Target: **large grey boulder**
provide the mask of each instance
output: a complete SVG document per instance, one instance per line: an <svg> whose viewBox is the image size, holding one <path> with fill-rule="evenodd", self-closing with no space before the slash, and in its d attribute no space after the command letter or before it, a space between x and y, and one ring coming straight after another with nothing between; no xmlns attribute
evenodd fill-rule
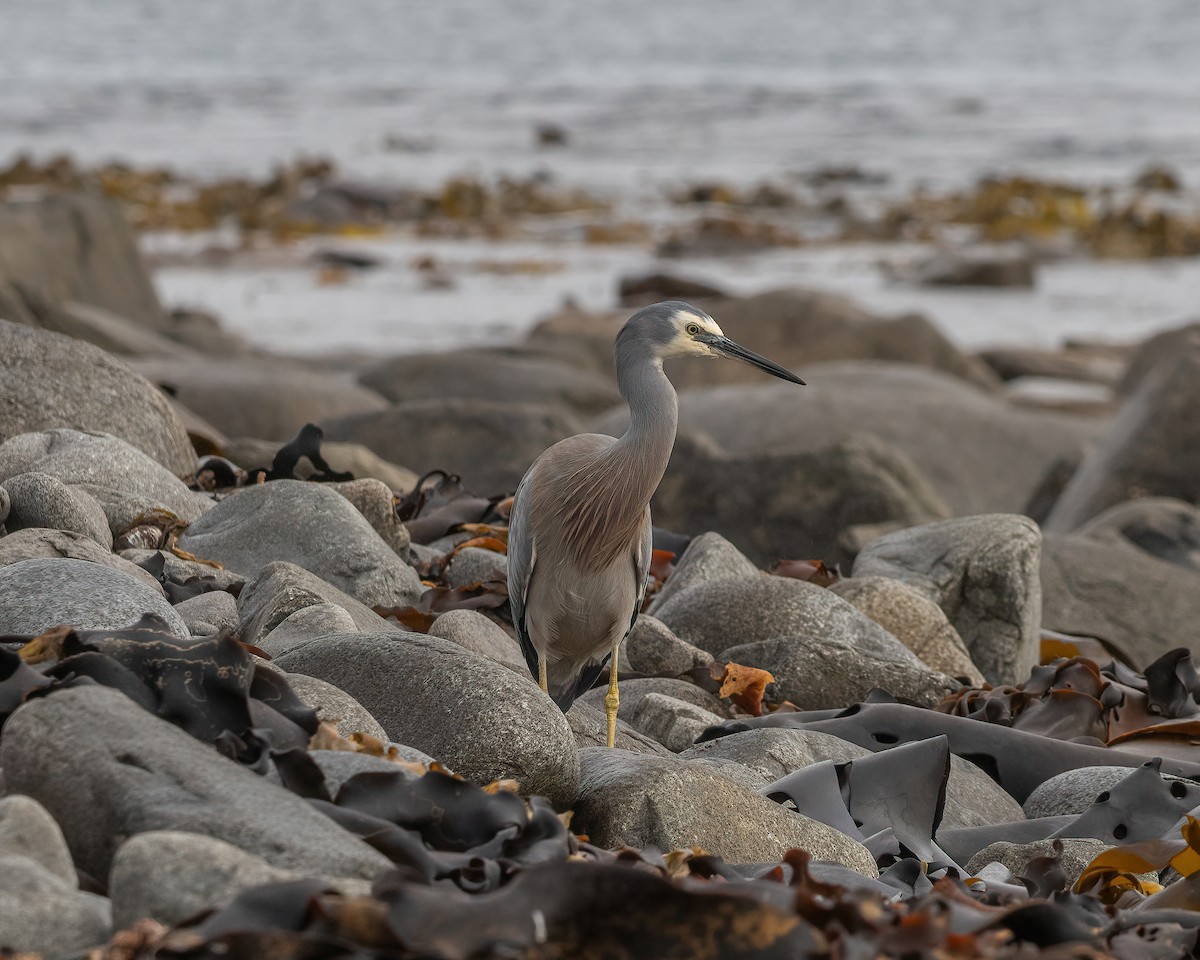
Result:
<svg viewBox="0 0 1200 960"><path fill-rule="evenodd" d="M62 831L47 810L33 798L18 794L0 798L0 856L20 856L34 861L73 888L77 885L77 875Z"/></svg>
<svg viewBox="0 0 1200 960"><path fill-rule="evenodd" d="M572 826L601 847L655 847L663 851L698 846L733 863L777 862L791 848L807 849L815 860L837 862L871 878L878 875L874 861L864 846L826 825L790 811L705 764L664 757L653 757L622 750L592 747L581 749L582 781Z"/></svg>
<svg viewBox="0 0 1200 960"><path fill-rule="evenodd" d="M126 365L93 346L71 338L0 320L0 441L23 434L60 428L98 432L119 436L176 476L191 476L197 459L183 424L162 393Z"/></svg>
<svg viewBox="0 0 1200 960"><path fill-rule="evenodd" d="M529 674L528 667L518 642L510 637L497 623L475 610L461 609L442 613L427 631L428 635L451 641L467 650L507 666L523 675Z"/></svg>
<svg viewBox="0 0 1200 960"><path fill-rule="evenodd" d="M407 527L399 521L395 510L393 490L381 480L365 477L359 479L331 484L331 488L346 498L364 517L388 545L401 556L406 556L410 543L410 537Z"/></svg>
<svg viewBox="0 0 1200 960"><path fill-rule="evenodd" d="M59 529L83 534L93 539L103 547L111 550L113 540L106 516L99 503L84 491L70 488L55 477L36 472L28 472L10 477L1 484L10 503L8 516L2 521L9 532L28 528Z"/></svg>
<svg viewBox="0 0 1200 960"><path fill-rule="evenodd" d="M576 700L565 715L573 733L578 748L590 746L607 747L607 719L603 707L584 700ZM619 714L616 728L615 747L622 750L660 756L671 756L671 752L656 740L641 733L628 724Z"/></svg>
<svg viewBox="0 0 1200 960"><path fill-rule="evenodd" d="M342 605L331 603L316 603L310 606L304 606L289 615L267 633L257 638L256 645L270 657L278 657L288 650L322 636L345 633L362 632L353 618ZM380 627L381 631L386 632L387 627Z"/></svg>
<svg viewBox="0 0 1200 960"><path fill-rule="evenodd" d="M183 620L188 629L193 636L210 636L225 629L235 630L239 622L237 602L232 594L222 590L211 590L186 599L174 605L175 611Z"/></svg>
<svg viewBox="0 0 1200 960"><path fill-rule="evenodd" d="M692 539L680 557L676 559L675 567L646 612L657 616L657 611L675 595L700 584L724 580L754 580L762 575L758 567L736 547L718 532L706 531Z"/></svg>
<svg viewBox="0 0 1200 960"><path fill-rule="evenodd" d="M644 674L667 675L677 676L698 667L707 667L715 661L711 654L676 637L667 626L653 616L644 613L636 621L625 643L622 659L631 669Z"/></svg>
<svg viewBox="0 0 1200 960"><path fill-rule="evenodd" d="M995 514L938 522L885 535L866 546L857 557L853 569L854 577L881 576L905 582L940 606L965 643L972 660L988 681L994 684L1016 684L1024 681L1037 661L1042 613L1042 593L1039 575L1042 536L1036 524L1024 516Z"/></svg>
<svg viewBox="0 0 1200 960"><path fill-rule="evenodd" d="M319 720L333 725L341 736L346 737L353 733L360 733L386 741L388 737L382 726L354 697L327 681L301 674L290 674L285 676L290 688L304 703L315 709Z"/></svg>
<svg viewBox="0 0 1200 960"><path fill-rule="evenodd" d="M508 566L506 555L487 549L468 547L455 554L446 571L447 581L451 587L463 587L491 581L506 583Z"/></svg>
<svg viewBox="0 0 1200 960"><path fill-rule="evenodd" d="M1061 773L1047 780L1032 791L1023 804L1024 814L1030 819L1045 817L1081 814L1091 806L1103 792L1109 791L1131 775L1130 768L1121 767L1100 766L1096 767L1083 767ZM1181 779L1175 776L1159 773L1163 781L1172 781Z"/></svg>
<svg viewBox="0 0 1200 960"><path fill-rule="evenodd" d="M73 881L67 882L37 862L23 856L0 854L0 945L23 955L37 954L49 960L66 960L107 942L112 932L110 903L106 898L79 891Z"/></svg>
<svg viewBox="0 0 1200 960"><path fill-rule="evenodd" d="M26 529L13 532L0 539L0 567L27 560L65 558L91 562L114 570L142 583L160 595L164 592L155 577L136 564L105 549L90 537L74 532L46 529Z"/></svg>
<svg viewBox="0 0 1200 960"><path fill-rule="evenodd" d="M423 589L414 570L398 557L360 513L344 497L320 484L289 480L280 480L249 487L221 501L191 526L179 540L179 547L200 557L216 561L247 577L255 577L273 561L287 561L307 570L367 605L402 606L414 603Z"/></svg>
<svg viewBox="0 0 1200 960"><path fill-rule="evenodd" d="M419 634L356 634L322 637L289 650L275 660L280 669L324 679L350 694L379 721L391 739L429 754L467 778L482 783L503 778L517 779L526 793L545 795L558 805L570 805L577 792L579 771L572 729L550 699L531 680L442 639Z"/></svg>
<svg viewBox="0 0 1200 960"><path fill-rule="evenodd" d="M1190 503L1166 497L1144 497L1118 504L1087 522L1078 532L1083 535L1108 542L1117 537L1155 557L1192 570L1200 571L1200 509Z"/></svg>
<svg viewBox="0 0 1200 960"><path fill-rule="evenodd" d="M690 747L705 730L722 722L725 717L684 701L663 694L651 693L636 700L632 709L626 711L626 720L633 728L657 741L673 752L680 752Z"/></svg>
<svg viewBox="0 0 1200 960"><path fill-rule="evenodd" d="M116 629L132 625L148 612L162 618L171 632L182 639L190 636L187 626L161 593L138 580L105 566L83 560L59 558L26 560L0 567L0 634L37 634L51 627L64 624L83 629Z"/></svg>
<svg viewBox="0 0 1200 960"><path fill-rule="evenodd" d="M6 722L0 756L9 789L36 798L61 826L78 867L101 880L107 877L115 850L132 835L153 830L177 830L208 835L263 857L274 866L326 875L369 878L389 867L391 862L294 795L223 756L180 729L152 715L115 690L93 685L63 690L23 704Z"/></svg>

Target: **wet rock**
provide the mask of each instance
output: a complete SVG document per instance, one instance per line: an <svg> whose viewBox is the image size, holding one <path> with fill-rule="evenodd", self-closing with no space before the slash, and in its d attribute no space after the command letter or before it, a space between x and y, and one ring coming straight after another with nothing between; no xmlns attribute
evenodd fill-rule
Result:
<svg viewBox="0 0 1200 960"><path fill-rule="evenodd" d="M607 720L603 707L581 700L576 700L565 715L574 735L577 747L581 748L589 746L607 747ZM657 741L639 732L618 716L615 743L616 748L627 751L659 756L671 756L671 752Z"/></svg>
<svg viewBox="0 0 1200 960"><path fill-rule="evenodd" d="M239 618L236 599L230 593L220 590L204 592L174 605L175 611L183 620L188 629L193 636L210 636L225 629L235 630L239 622Z"/></svg>
<svg viewBox="0 0 1200 960"><path fill-rule="evenodd" d="M1043 526L1050 532L1063 533L1072 531L1110 507L1135 497L1170 497L1194 503L1200 499L1200 422L1194 414L1200 401L1200 336L1194 336L1179 345L1179 351L1156 366L1127 400L1108 429L1074 473Z"/></svg>
<svg viewBox="0 0 1200 960"><path fill-rule="evenodd" d="M73 490L56 478L36 472L13 475L1 485L10 501L8 516L2 522L9 531L31 528L67 530L87 536L111 551L112 537L105 514L97 502L82 490Z"/></svg>
<svg viewBox="0 0 1200 960"><path fill-rule="evenodd" d="M135 564L106 550L90 537L71 532L45 529L26 529L11 533L0 539L0 567L27 560L40 559L67 558L90 562L107 567L144 584L161 595L162 590L157 580L150 574Z"/></svg>
<svg viewBox="0 0 1200 960"><path fill-rule="evenodd" d="M706 729L723 721L725 716L716 714L681 700L658 693L650 693L636 700L631 709L627 709L625 719L636 730L660 743L672 752L680 752L693 745L697 737Z"/></svg>
<svg viewBox="0 0 1200 960"><path fill-rule="evenodd" d="M114 927L124 929L145 918L168 924L178 923L208 909L225 906L238 894L253 887L296 879L313 874L274 867L261 858L219 839L188 832L163 830L140 833L122 844L114 857L110 882ZM369 890L364 880L331 880L330 885L349 895L365 895Z"/></svg>
<svg viewBox="0 0 1200 960"><path fill-rule="evenodd" d="M117 359L84 342L0 320L0 408L5 411L0 440L57 428L100 432L122 438L174 475L187 476L194 471L196 456L183 425L161 392Z"/></svg>
<svg viewBox="0 0 1200 960"><path fill-rule="evenodd" d="M968 875L977 876L988 864L999 863L1009 870L1013 877L1022 877L1033 860L1056 855L1051 839L1029 843L1014 843L999 841L990 844L975 854L966 866ZM1099 855L1111 847L1108 843L1093 839L1075 838L1061 840L1062 848L1059 864L1067 879L1068 889L1072 886L1086 867Z"/></svg>
<svg viewBox="0 0 1200 960"><path fill-rule="evenodd" d="M255 577L274 561L287 561L308 570L366 605L405 606L416 601L423 589L415 572L383 541L363 516L343 497L320 484L281 480L250 487L221 501L185 531L178 546L202 558L214 560L247 577Z"/></svg>
<svg viewBox="0 0 1200 960"><path fill-rule="evenodd" d="M712 655L676 637L665 624L650 615L642 614L635 623L626 642L623 657L631 669L644 674L680 675L698 666L703 667L715 662Z"/></svg>
<svg viewBox="0 0 1200 960"><path fill-rule="evenodd" d="M727 718L729 710L717 696L686 680L657 677L646 677L622 681L619 686L620 702L619 713L623 716L634 711L639 700L650 694L660 694L695 706L707 712ZM580 699L595 706L603 711L605 697L607 693L607 672L603 678L605 682L583 694Z"/></svg>
<svg viewBox="0 0 1200 960"><path fill-rule="evenodd" d="M0 480L6 480L20 474L35 472L51 476L68 485L77 486L98 500L108 517L108 504L128 499L146 500L146 507L161 506L184 521L191 522L199 517L207 504L173 474L137 449L118 437L69 429L55 429L12 437L0 445ZM110 529L114 518L109 517Z"/></svg>
<svg viewBox="0 0 1200 960"><path fill-rule="evenodd" d="M1189 569L1200 571L1200 509L1189 503L1169 498L1147 497L1126 502L1113 507L1086 523L1078 532L1082 535L1111 542L1114 535L1158 558Z"/></svg>
<svg viewBox="0 0 1200 960"><path fill-rule="evenodd" d="M347 737L352 733L360 733L386 741L388 737L382 726L362 705L349 694L328 682L302 674L288 674L286 679L293 692L305 703L316 710L319 720L332 724L341 736Z"/></svg>
<svg viewBox="0 0 1200 960"><path fill-rule="evenodd" d="M13 856L27 858L39 864L47 871L72 888L77 885L76 872L62 831L46 809L31 797L16 794L0 798L0 857Z"/></svg>
<svg viewBox="0 0 1200 960"><path fill-rule="evenodd" d="M407 491L414 488L419 478L413 471L385 460L361 444L326 442L321 443L321 454L333 471L348 473L359 479L370 478L379 480L395 491ZM224 453L231 461L248 470L271 465L282 444L276 441L267 441L248 438L234 438L223 444ZM293 471L297 479L307 479L318 472L307 458L302 458Z"/></svg>
<svg viewBox="0 0 1200 960"><path fill-rule="evenodd" d="M345 497L365 518L389 547L402 556L406 555L410 542L408 530L398 519L395 510L392 490L380 480L365 478L332 484L332 488Z"/></svg>
<svg viewBox="0 0 1200 960"><path fill-rule="evenodd" d="M406 634L351 634L322 637L287 651L275 661L282 670L323 678L356 698L381 724L391 739L414 747L438 759L467 778L482 783L506 777L518 780L526 793L545 795L558 805L571 804L578 788L578 764L573 733L560 712L533 682L438 637Z"/></svg>
<svg viewBox="0 0 1200 960"><path fill-rule="evenodd" d="M897 638L931 669L956 677L965 677L971 685L981 685L983 676L971 660L963 641L940 607L925 595L899 581L881 577L853 577L836 582L829 587L831 591L849 602Z"/></svg>
<svg viewBox="0 0 1200 960"><path fill-rule="evenodd" d="M510 637L500 626L486 616L474 610L461 609L442 613L428 630L428 635L450 641L472 652L507 666L523 675L529 675L529 670L518 642Z"/></svg>
<svg viewBox="0 0 1200 960"><path fill-rule="evenodd" d="M0 755L9 789L37 798L61 826L78 867L95 877L106 878L116 849L130 836L152 830L178 830L209 835L261 856L274 866L329 875L370 878L391 865L383 856L327 819L298 797L233 762L176 727L148 713L119 692L97 685L66 689L22 705L6 722Z"/></svg>
<svg viewBox="0 0 1200 960"><path fill-rule="evenodd" d="M345 415L386 408L387 402L375 392L356 385L350 377L328 374L294 361L259 357L245 360L226 358L216 365L205 357L189 361L136 360L133 365L151 382L171 387L177 400L229 436L242 436L287 442L307 423L322 424Z"/></svg>
<svg viewBox="0 0 1200 960"><path fill-rule="evenodd" d="M190 636L187 626L162 595L142 582L106 566L77 559L56 558L25 560L0 567L0 596L5 597L0 609L0 634L36 634L54 626L66 624L83 629L119 628L129 626L149 612L163 619L171 633L184 639Z"/></svg>
<svg viewBox="0 0 1200 960"><path fill-rule="evenodd" d="M878 876L873 859L864 847L830 827L792 812L702 764L602 748L584 748L580 752L583 775L572 828L587 833L592 842L604 847L628 845L637 848L652 846L664 851L698 846L731 862L765 862L778 860L789 848L807 849L815 860L837 862L870 877Z"/></svg>
<svg viewBox="0 0 1200 960"><path fill-rule="evenodd" d="M386 459L402 463L421 473L438 468L463 476L467 488L484 495L514 490L529 465L551 444L583 430L574 418L544 405L457 399L435 399L399 404L388 409L349 416L323 424L330 440L361 443Z"/></svg>
<svg viewBox="0 0 1200 960"><path fill-rule="evenodd" d="M943 521L885 535L862 549L853 567L855 577L882 576L905 582L939 605L965 642L972 661L992 684L1022 683L1037 660L1042 619L1042 591L1039 576L1041 533L1027 517L996 514Z"/></svg>
<svg viewBox="0 0 1200 960"><path fill-rule="evenodd" d="M733 579L754 580L762 574L758 567L729 541L718 533L707 531L695 537L676 561L675 568L646 612L653 614L674 595L698 584Z"/></svg>
<svg viewBox="0 0 1200 960"><path fill-rule="evenodd" d="M941 251L897 273L898 278L924 286L1032 288L1035 282L1036 264L1028 251L1019 246L1001 246L997 245L950 251Z"/></svg>
<svg viewBox="0 0 1200 960"><path fill-rule="evenodd" d="M507 556L490 550L469 547L458 552L451 561L447 570L447 580L451 587L462 587L490 581L497 581L503 583L507 581Z"/></svg>
<svg viewBox="0 0 1200 960"><path fill-rule="evenodd" d="M63 960L80 955L89 948L107 943L112 931L111 911L108 899L77 890L73 880L69 883L36 862L23 856L0 854L0 945L24 955L40 955L48 960Z"/></svg>
<svg viewBox="0 0 1200 960"><path fill-rule="evenodd" d="M242 639L261 646L275 657L297 641L325 633L362 631L381 633L399 630L396 626L385 620L369 608L307 570L285 560L266 564L241 591L238 600ZM330 605L340 608L347 615L341 618L334 611L326 609ZM323 630L340 625L345 626L345 630Z"/></svg>

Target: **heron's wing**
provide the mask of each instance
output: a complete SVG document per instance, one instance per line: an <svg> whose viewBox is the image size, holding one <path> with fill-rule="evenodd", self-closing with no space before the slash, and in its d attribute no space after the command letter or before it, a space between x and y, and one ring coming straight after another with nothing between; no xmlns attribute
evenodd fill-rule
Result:
<svg viewBox="0 0 1200 960"><path fill-rule="evenodd" d="M526 603L536 560L536 547L531 526L528 517L528 512L531 502L534 471L532 467L522 479L515 494L510 516L508 543L508 584L509 600L514 626L527 664L535 681L539 678L539 656L531 641L526 622Z"/></svg>

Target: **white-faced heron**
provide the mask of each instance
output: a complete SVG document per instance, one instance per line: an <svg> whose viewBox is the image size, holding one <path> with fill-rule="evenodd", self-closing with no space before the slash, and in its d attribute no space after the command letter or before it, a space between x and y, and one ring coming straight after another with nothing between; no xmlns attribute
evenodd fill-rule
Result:
<svg viewBox="0 0 1200 960"><path fill-rule="evenodd" d="M630 425L620 439L591 433L574 436L554 444L535 461L518 486L510 516L508 586L514 622L528 666L540 685L563 711L592 685L608 663L610 680L606 704L608 746L614 745L618 702L618 648L636 621L645 592L652 547L650 501L667 467L676 435L678 398L661 365L669 357L728 357L743 360L775 376L801 385L804 381L787 370L729 340L710 316L685 302L666 301L639 310L624 326L616 339L615 364L618 387L630 410Z"/></svg>

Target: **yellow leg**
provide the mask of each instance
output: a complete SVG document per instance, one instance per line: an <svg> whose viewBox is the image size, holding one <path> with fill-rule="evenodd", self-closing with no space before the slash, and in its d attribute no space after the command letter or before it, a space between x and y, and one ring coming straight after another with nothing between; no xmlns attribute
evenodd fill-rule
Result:
<svg viewBox="0 0 1200 960"><path fill-rule="evenodd" d="M618 663L619 643L613 647L610 669L610 681L608 691L605 700L605 706L607 722L607 746L611 748L615 746L616 724L619 703L618 680Z"/></svg>
<svg viewBox="0 0 1200 960"><path fill-rule="evenodd" d="M539 661L539 685L543 692L548 693L547 664L544 655Z"/></svg>

